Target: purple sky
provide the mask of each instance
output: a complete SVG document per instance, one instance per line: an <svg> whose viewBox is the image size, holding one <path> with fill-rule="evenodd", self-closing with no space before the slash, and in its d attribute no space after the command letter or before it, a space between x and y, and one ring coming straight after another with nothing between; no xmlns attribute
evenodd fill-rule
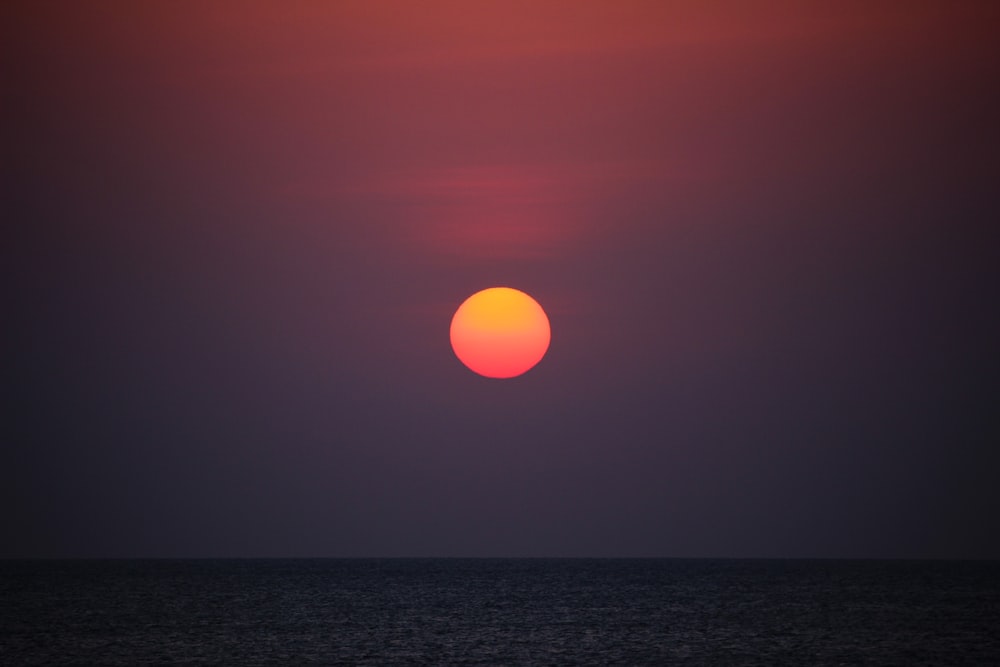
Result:
<svg viewBox="0 0 1000 667"><path fill-rule="evenodd" d="M4 113L5 433L0 458L0 556L556 556L999 557L1000 250L994 230L1000 218L1000 13L992 3L748 3L739 12L704 2L201 3L154 1L137 3L21 3L3 10ZM524 289L547 309L553 341L544 361L521 378L501 381L476 377L453 356L447 339L451 314L468 295L495 284Z"/></svg>

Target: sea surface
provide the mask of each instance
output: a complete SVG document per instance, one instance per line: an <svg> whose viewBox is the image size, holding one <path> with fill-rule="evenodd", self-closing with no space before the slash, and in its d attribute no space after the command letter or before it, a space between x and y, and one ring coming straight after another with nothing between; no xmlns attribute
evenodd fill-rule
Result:
<svg viewBox="0 0 1000 667"><path fill-rule="evenodd" d="M417 664L900 665L1000 665L1000 562L934 561L592 559L300 559L291 560L120 560L0 561L0 665L289 664Z"/></svg>

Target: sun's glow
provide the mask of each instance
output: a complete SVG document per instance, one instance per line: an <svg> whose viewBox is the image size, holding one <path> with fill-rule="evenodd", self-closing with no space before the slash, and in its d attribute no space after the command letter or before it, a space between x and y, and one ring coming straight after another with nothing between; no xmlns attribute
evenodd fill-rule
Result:
<svg viewBox="0 0 1000 667"><path fill-rule="evenodd" d="M532 297L521 291L506 287L494 287L477 292L464 301L453 316L450 331L451 344L456 355L469 369L483 376L494 378L509 378L519 376L532 368L543 358L550 344L551 334L549 320L541 306Z"/></svg>

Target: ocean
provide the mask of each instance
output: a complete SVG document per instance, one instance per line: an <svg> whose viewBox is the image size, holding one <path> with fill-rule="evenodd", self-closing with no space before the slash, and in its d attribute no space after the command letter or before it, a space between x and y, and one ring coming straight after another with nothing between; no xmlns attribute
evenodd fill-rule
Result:
<svg viewBox="0 0 1000 667"><path fill-rule="evenodd" d="M300 665L304 664L655 665L1000 665L1000 562L960 561L589 559L237 559L229 560L0 560L0 665L136 665L169 664Z"/></svg>

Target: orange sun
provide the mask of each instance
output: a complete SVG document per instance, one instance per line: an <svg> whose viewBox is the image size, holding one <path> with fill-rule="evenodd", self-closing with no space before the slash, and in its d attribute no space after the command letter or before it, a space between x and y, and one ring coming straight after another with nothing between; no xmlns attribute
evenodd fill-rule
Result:
<svg viewBox="0 0 1000 667"><path fill-rule="evenodd" d="M455 354L469 369L483 376L494 378L511 378L525 373L537 364L547 352L551 337L549 321L543 309L532 297L520 291L505 287L494 287L477 292L464 301L452 317L450 339Z"/></svg>

